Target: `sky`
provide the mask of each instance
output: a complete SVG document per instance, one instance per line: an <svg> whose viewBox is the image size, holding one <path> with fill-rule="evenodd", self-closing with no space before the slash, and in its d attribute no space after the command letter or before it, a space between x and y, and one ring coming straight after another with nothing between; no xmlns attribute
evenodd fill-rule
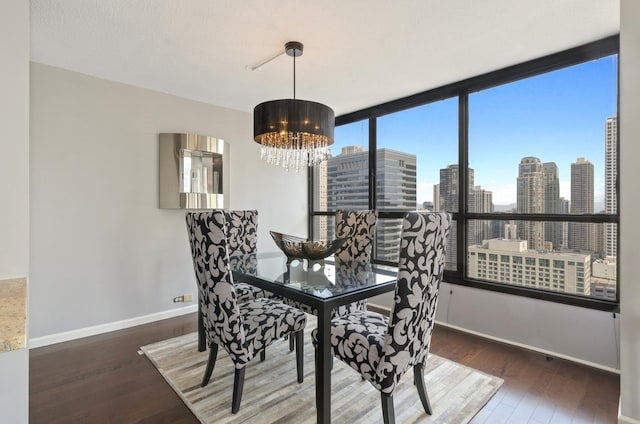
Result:
<svg viewBox="0 0 640 424"><path fill-rule="evenodd" d="M492 191L494 205L516 204L516 185L519 161L524 157L535 156L543 162L555 162L559 169L561 196L570 200L570 165L582 156L594 164L594 194L596 205L604 200L604 135L606 118L617 114L617 55L604 58L474 93L469 96L469 163L475 174L474 184ZM433 185L439 183L439 170L458 161L458 124L457 97L378 118L378 148L387 148L415 154L417 158L417 170L418 202L433 201ZM340 154L341 147L353 144L368 147L368 125L366 121L336 127L335 142L332 148L333 155Z"/></svg>

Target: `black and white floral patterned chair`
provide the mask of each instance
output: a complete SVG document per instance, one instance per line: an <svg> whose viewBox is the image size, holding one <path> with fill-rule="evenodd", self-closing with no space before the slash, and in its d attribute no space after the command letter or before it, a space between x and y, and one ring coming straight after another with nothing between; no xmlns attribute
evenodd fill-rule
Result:
<svg viewBox="0 0 640 424"><path fill-rule="evenodd" d="M232 262L240 255L256 254L257 242L258 210L221 210L225 215L225 232L227 240L227 248ZM246 283L236 281L235 285L238 302L241 303L265 296L265 292L261 289ZM206 340L204 332L203 315L202 311L199 311L198 322L198 350L202 351L206 350ZM251 266L251 261L241 261L245 268ZM257 268L257 260L255 260L254 273ZM245 273L250 273L251 269L244 269Z"/></svg>
<svg viewBox="0 0 640 424"><path fill-rule="evenodd" d="M335 216L335 238L349 237L348 239L334 255L337 263L341 262L346 263L370 263L377 220L377 211L373 210L356 211L342 210L337 210ZM367 311L367 299L363 300L340 306L333 311L333 316L340 316L357 311Z"/></svg>
<svg viewBox="0 0 640 424"><path fill-rule="evenodd" d="M370 262L371 258L377 220L377 211L373 210L354 211L350 210L337 210L335 214L335 238L339 238L348 237L348 239L336 252L334 256L344 261Z"/></svg>
<svg viewBox="0 0 640 424"><path fill-rule="evenodd" d="M377 211L373 210L354 211L338 210L335 215L335 238L349 238L334 254L337 275L346 268L350 269L361 268L359 264L370 263L377 219ZM332 310L332 318L357 311L367 311L367 300L363 299L346 305L341 305ZM289 299L282 299L285 303L311 314L317 315L317 311L301 302ZM294 346L291 341L289 350L293 350Z"/></svg>
<svg viewBox="0 0 640 424"><path fill-rule="evenodd" d="M201 386L207 386L214 368L219 345L226 350L234 364L235 371L232 406L232 413L236 413L240 408L246 366L256 355L262 352L273 342L288 335L296 340L297 382L303 381L303 333L306 323L306 317L303 312L272 299L260 298L244 303L239 303L229 263L225 213L219 209L207 212L191 212L186 214L186 219L195 273L198 285L206 337L210 350L209 358Z"/></svg>
<svg viewBox="0 0 640 424"><path fill-rule="evenodd" d="M366 264L370 262L377 217L377 212L373 210L357 211L346 211L338 210L335 216L336 226L335 238L349 238L334 255L336 268L338 275L341 268L355 268L360 263ZM343 315L358 310L366 310L367 306L366 300L362 300L346 305L342 305L336 308L332 312L333 317ZM298 308L308 313L317 315L317 311L308 306L301 303L301 302L288 299L284 299L285 303Z"/></svg>
<svg viewBox="0 0 640 424"><path fill-rule="evenodd" d="M229 255L232 263L237 256L255 254L257 250L258 210L224 210L226 223L225 230ZM235 281L236 292L240 303L256 299L265 296L264 290L244 282ZM252 261L241 261L243 273L250 274L257 272L257 260Z"/></svg>
<svg viewBox="0 0 640 424"><path fill-rule="evenodd" d="M446 245L451 219L448 213L428 213L412 212L405 214L402 225L397 281L390 318L373 312L359 311L332 319L331 342L333 355L343 361L357 371L381 393L384 424L394 423L393 392L404 373L413 367L414 382L426 413L431 414L431 407L424 382L424 368L429 350L438 296L438 291L444 270ZM315 345L317 341L316 329L311 334Z"/></svg>

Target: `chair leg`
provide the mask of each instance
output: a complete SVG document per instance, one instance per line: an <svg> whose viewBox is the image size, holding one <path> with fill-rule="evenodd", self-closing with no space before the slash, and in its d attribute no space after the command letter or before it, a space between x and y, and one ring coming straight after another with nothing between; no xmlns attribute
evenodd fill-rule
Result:
<svg viewBox="0 0 640 424"><path fill-rule="evenodd" d="M298 383L303 383L303 376L304 372L303 367L304 361L303 356L304 338L304 334L303 330L300 330L295 333L296 360L297 370L297 379ZM289 339L293 340L294 338L292 333Z"/></svg>
<svg viewBox="0 0 640 424"><path fill-rule="evenodd" d="M290 351L293 351L294 349L294 339L293 335L289 335L289 347Z"/></svg>
<svg viewBox="0 0 640 424"><path fill-rule="evenodd" d="M386 395L388 394L381 393L381 400L382 406L383 420L384 424L395 424L395 417L394 412L393 399L392 394Z"/></svg>
<svg viewBox="0 0 640 424"><path fill-rule="evenodd" d="M232 407L232 414L236 414L239 410L242 396L246 366L240 369L235 369L234 382L233 392Z"/></svg>
<svg viewBox="0 0 640 424"><path fill-rule="evenodd" d="M260 352L260 360L261 362L265 361L266 357L266 348Z"/></svg>
<svg viewBox="0 0 640 424"><path fill-rule="evenodd" d="M432 411L424 380L424 372L423 365L419 364L414 366L414 383L417 388L420 399L422 403L424 409L427 414L431 415Z"/></svg>
<svg viewBox="0 0 640 424"><path fill-rule="evenodd" d="M204 387L208 384L214 368L217 356L218 349L218 345L214 343L211 343L207 366L205 372L202 382L201 386Z"/></svg>
<svg viewBox="0 0 640 424"><path fill-rule="evenodd" d="M198 330L198 352L202 352L206 350L206 336L203 318L202 314L199 310L198 313L198 324L197 322Z"/></svg>

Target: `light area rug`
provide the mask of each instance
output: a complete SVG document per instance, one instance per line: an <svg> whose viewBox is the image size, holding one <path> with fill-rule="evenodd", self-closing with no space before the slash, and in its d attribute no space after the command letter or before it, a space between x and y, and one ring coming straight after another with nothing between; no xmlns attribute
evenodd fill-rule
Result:
<svg viewBox="0 0 640 424"><path fill-rule="evenodd" d="M241 407L236 415L231 414L231 405L234 371L232 362L224 349L220 348L210 383L205 388L200 387L209 352L197 352L197 334L193 333L144 346L140 349L156 367L165 379L199 420L206 424L245 423L316 423L314 361L314 354L309 331L315 327L315 317L308 315L304 352L304 383L297 384L295 352L290 352L288 340L278 341L268 347L266 360L262 363L257 357L247 366ZM430 353L425 369L425 381L433 412L429 417L422 408L417 391L413 383L413 371L406 372L394 393L396 423L468 423L503 384L503 380ZM331 414L333 423L382 423L380 395L369 382L362 381L358 373L340 361L335 359L332 374Z"/></svg>

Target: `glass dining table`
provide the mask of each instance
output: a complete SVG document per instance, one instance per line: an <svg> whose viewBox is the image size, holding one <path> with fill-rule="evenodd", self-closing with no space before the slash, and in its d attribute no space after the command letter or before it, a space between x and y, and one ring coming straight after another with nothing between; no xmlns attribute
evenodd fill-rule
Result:
<svg viewBox="0 0 640 424"><path fill-rule="evenodd" d="M245 282L291 300L301 303L311 309L318 318L318 366L316 370L316 393L317 423L331 423L331 378L332 358L330 341L332 310L337 307L394 290L398 268L382 265L353 262L342 262L331 257L320 261L297 260L289 261L281 251L231 257L231 268L235 280Z"/></svg>

